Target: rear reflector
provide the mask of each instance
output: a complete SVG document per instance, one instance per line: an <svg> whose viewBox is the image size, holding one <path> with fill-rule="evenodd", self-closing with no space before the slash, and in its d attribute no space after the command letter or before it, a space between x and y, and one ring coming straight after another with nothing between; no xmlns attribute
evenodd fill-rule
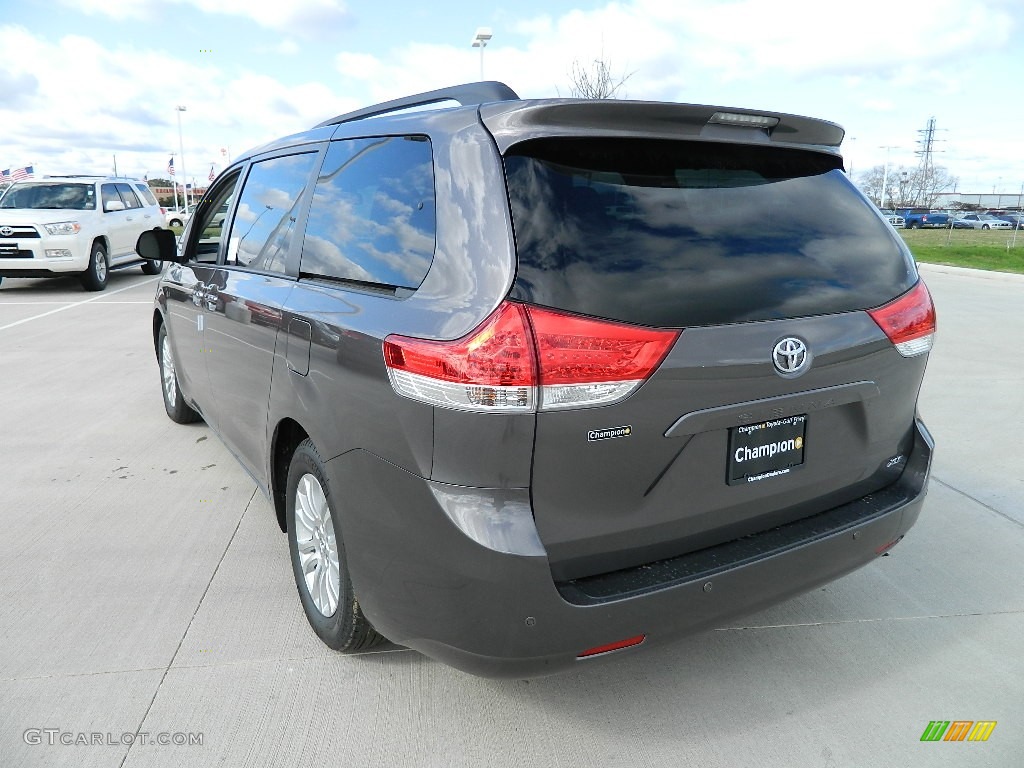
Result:
<svg viewBox="0 0 1024 768"><path fill-rule="evenodd" d="M901 542L904 537L902 535L897 538L877 548L874 552L878 555L881 555L887 552Z"/></svg>
<svg viewBox="0 0 1024 768"><path fill-rule="evenodd" d="M638 388L657 369L679 336L680 331L652 329L615 322L597 320L505 301L476 330L456 341L434 341L391 335L384 341L383 352L392 386L399 394L437 406L489 412L518 412L604 405L622 400Z"/></svg>
<svg viewBox="0 0 1024 768"><path fill-rule="evenodd" d="M892 302L877 309L868 312L892 342L902 356L911 357L925 353L931 349L936 328L936 316L933 302L923 281L919 281L912 290Z"/></svg>
<svg viewBox="0 0 1024 768"><path fill-rule="evenodd" d="M600 646L586 650L578 654L577 658L582 659L623 649L636 646L642 643L646 637L645 633L637 636L605 645Z"/></svg>

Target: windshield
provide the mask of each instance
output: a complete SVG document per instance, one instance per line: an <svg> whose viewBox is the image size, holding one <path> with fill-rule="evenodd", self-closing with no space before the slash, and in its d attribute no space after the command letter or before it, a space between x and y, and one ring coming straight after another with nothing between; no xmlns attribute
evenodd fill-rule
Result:
<svg viewBox="0 0 1024 768"><path fill-rule="evenodd" d="M505 161L519 263L512 298L584 314L659 327L723 324L841 312L880 306L911 287L917 279L913 261L902 241L844 175L835 156L790 149L696 142L625 139L546 139L514 146Z"/></svg>
<svg viewBox="0 0 1024 768"><path fill-rule="evenodd" d="M96 206L94 185L85 183L26 183L10 188L0 201L0 209L49 209L94 210Z"/></svg>

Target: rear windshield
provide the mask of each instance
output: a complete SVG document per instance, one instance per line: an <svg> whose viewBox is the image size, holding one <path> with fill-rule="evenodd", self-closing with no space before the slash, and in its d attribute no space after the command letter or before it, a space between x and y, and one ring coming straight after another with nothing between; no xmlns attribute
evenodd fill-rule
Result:
<svg viewBox="0 0 1024 768"><path fill-rule="evenodd" d="M678 327L755 321L841 312L880 306L911 287L917 279L913 259L901 240L844 175L835 156L790 149L695 142L618 139L551 139L526 142L510 149L505 161L519 263L511 298L575 312L653 326Z"/></svg>
<svg viewBox="0 0 1024 768"><path fill-rule="evenodd" d="M96 208L94 184L76 183L27 183L12 187L0 201L0 208L11 209L51 209L92 210Z"/></svg>

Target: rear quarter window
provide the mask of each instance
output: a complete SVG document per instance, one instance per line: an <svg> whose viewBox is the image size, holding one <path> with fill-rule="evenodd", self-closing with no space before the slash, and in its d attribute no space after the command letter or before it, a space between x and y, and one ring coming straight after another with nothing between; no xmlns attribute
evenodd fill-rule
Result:
<svg viewBox="0 0 1024 768"><path fill-rule="evenodd" d="M574 312L653 326L670 327L723 324L842 312L879 306L908 289L917 281L914 263L906 246L844 175L835 156L792 149L683 141L551 139L531 141L511 148L505 162L518 256L518 270L511 297Z"/></svg>
<svg viewBox="0 0 1024 768"><path fill-rule="evenodd" d="M359 284L415 289L420 285L431 265L435 247L436 226L434 177L431 145L425 136L399 136L334 141L330 145L317 181L306 227L300 270L303 275L336 279Z"/></svg>

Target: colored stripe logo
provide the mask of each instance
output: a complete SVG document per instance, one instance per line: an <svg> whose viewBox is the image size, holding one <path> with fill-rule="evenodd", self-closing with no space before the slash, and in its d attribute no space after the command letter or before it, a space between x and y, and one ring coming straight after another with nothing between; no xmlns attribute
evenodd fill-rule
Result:
<svg viewBox="0 0 1024 768"><path fill-rule="evenodd" d="M988 741L998 721L930 721L921 736L920 741L954 741L958 742L967 741Z"/></svg>

